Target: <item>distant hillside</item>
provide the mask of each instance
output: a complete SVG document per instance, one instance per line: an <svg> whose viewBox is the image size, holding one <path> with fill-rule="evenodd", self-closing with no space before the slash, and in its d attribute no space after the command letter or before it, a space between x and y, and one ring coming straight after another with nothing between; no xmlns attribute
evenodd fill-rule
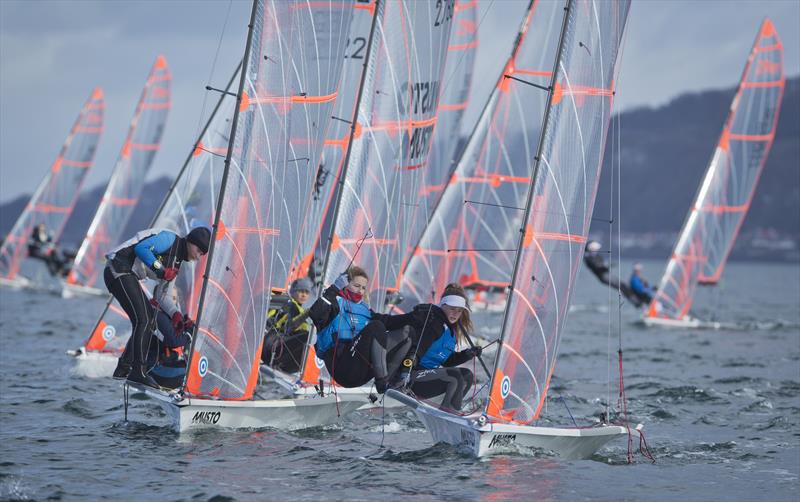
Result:
<svg viewBox="0 0 800 502"><path fill-rule="evenodd" d="M625 253L629 256L666 257L670 251L713 152L735 90L731 89L681 95L663 107L632 110L621 114L622 184L622 225ZM787 81L776 138L732 258L799 259L800 227L800 78L795 77ZM79 245L102 194L102 187L97 187L80 197L75 214L67 228L63 242ZM169 179L163 178L148 184L137 210L124 235L129 235L146 226L168 187ZM609 214L609 184L612 156L610 136L596 207L592 233L602 238L609 225L600 221ZM0 207L0 234L6 234L28 200L26 195Z"/></svg>
<svg viewBox="0 0 800 502"><path fill-rule="evenodd" d="M74 213L66 227L61 242L68 247L78 247L83 239L100 202L105 186L98 186L83 194L77 202ZM171 182L170 178L162 177L146 184L141 198L135 212L125 230L123 236L131 235L139 230L147 227L155 211L160 204ZM18 217L31 195L27 195L0 206L0 234L5 236Z"/></svg>
<svg viewBox="0 0 800 502"><path fill-rule="evenodd" d="M736 89L686 94L678 97L666 105L655 109L636 109L621 114L622 204L622 235L659 234L669 245L657 244L655 255L669 253L674 233L680 230L715 148ZM800 78L796 77L787 81L775 140L750 209L742 228L742 238L737 243L732 258L745 256L744 249L752 239L769 236L800 241ZM610 135L595 211L596 218L606 218L609 213L609 184L613 154ZM605 232L609 224L594 220L593 233Z"/></svg>

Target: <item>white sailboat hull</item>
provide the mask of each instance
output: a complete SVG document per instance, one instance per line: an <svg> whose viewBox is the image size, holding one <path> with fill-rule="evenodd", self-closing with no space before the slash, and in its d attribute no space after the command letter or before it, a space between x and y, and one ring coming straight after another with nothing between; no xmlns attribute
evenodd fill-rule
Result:
<svg viewBox="0 0 800 502"><path fill-rule="evenodd" d="M10 288L15 289L20 289L27 288L31 287L33 283L28 279L18 274L14 279L7 279L9 278L0 277L0 285Z"/></svg>
<svg viewBox="0 0 800 502"><path fill-rule="evenodd" d="M361 399L357 399L346 396L317 396L308 398L240 401L226 401L205 399L183 398L178 395L142 386L131 385L159 403L171 419L173 427L178 433L202 429L254 429L271 428L285 430L296 430L333 424L363 404Z"/></svg>
<svg viewBox="0 0 800 502"><path fill-rule="evenodd" d="M396 409L403 408L405 405L393 399L386 397L382 399L375 391L373 386L367 385L361 387L349 388L335 386L335 393L340 396L345 396L363 400L363 404L357 409L364 410L382 407L388 409ZM279 385L288 395L296 398L316 396L318 391L312 386L298 382L296 377L265 365L261 365L260 369L263 375L267 376L272 381ZM371 395L377 398L374 403L370 398ZM332 392L327 385L326 386L326 392Z"/></svg>
<svg viewBox="0 0 800 502"><path fill-rule="evenodd" d="M662 327L678 329L719 329L723 327L722 323L717 322L703 321L686 315L683 319L670 319L655 317L643 316L640 323L647 327Z"/></svg>
<svg viewBox="0 0 800 502"><path fill-rule="evenodd" d="M79 350L67 351L67 354L73 356L76 363L72 371L75 375L87 378L106 378L111 377L118 361L118 355L105 352L88 351L82 346Z"/></svg>
<svg viewBox="0 0 800 502"><path fill-rule="evenodd" d="M77 284L62 283L61 296L65 299L69 299L84 296L105 296L109 295L108 291L86 286L76 285Z"/></svg>
<svg viewBox="0 0 800 502"><path fill-rule="evenodd" d="M561 428L526 426L509 424L487 423L481 425L478 414L467 416L456 416L420 402L411 397L390 389L387 394L413 409L431 435L435 443L444 442L458 447L477 457L483 457L495 454L518 451L518 447L546 450L566 459L584 459L588 458L610 441L628 434L626 427L607 425L589 428Z"/></svg>

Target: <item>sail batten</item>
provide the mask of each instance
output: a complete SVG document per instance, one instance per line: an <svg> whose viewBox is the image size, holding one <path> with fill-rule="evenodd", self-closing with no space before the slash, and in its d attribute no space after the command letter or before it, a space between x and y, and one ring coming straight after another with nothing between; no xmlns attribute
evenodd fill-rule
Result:
<svg viewBox="0 0 800 502"><path fill-rule="evenodd" d="M715 285L719 280L751 202L775 135L785 82L783 63L783 47L771 21L766 19L759 30L748 58L716 147L667 266L659 288L647 312L646 317L681 320L688 315L692 305L697 284Z"/></svg>

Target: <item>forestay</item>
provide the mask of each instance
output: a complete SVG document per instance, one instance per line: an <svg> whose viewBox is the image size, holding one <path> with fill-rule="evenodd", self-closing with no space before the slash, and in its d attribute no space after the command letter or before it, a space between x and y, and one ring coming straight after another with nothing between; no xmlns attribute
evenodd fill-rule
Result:
<svg viewBox="0 0 800 502"><path fill-rule="evenodd" d="M58 242L65 226L72 212L85 178L93 164L98 143L103 130L104 113L105 105L102 90L98 87L93 92L82 108L67 137L56 159L0 247L0 277L14 279L19 271L21 263L27 255L27 246L34 228L43 223L54 243Z"/></svg>
<svg viewBox="0 0 800 502"><path fill-rule="evenodd" d="M97 211L77 254L72 270L67 279L67 283L99 288L102 284L102 274L105 253L121 241L122 233L135 208L144 185L147 173L159 148L171 101L171 75L164 57L158 56L150 72L138 103L124 143Z"/></svg>
<svg viewBox="0 0 800 502"><path fill-rule="evenodd" d="M316 171L341 74L342 58L352 13L352 2L333 1L293 2L275 0L254 2L253 22L240 89L241 102L234 117L234 126L219 197L212 241L199 305L198 322L184 393L188 396L209 396L229 400L244 400L252 397L256 382L271 287L286 284L300 245L299 233L292 231L305 217L314 186Z"/></svg>
<svg viewBox="0 0 800 502"><path fill-rule="evenodd" d="M201 226L211 227L223 170L223 162L227 152L233 113L236 102L235 95L236 88L234 82L238 82L239 69L237 69L229 82L225 93L221 93L215 108L153 220L152 227L171 230L182 236L194 227ZM96 351L114 353L121 351L130 334L130 321L116 300L112 297L84 346L86 352ZM197 262L182 263L181 272L175 281L178 298L176 304L193 319L196 314L201 282L200 272L205 268L205 258Z"/></svg>
<svg viewBox="0 0 800 502"><path fill-rule="evenodd" d="M502 341L497 357L486 414L493 420L529 424L539 418L553 371L575 278L579 269L590 224L605 146L614 92L617 56L629 7L629 1L605 1L577 0L569 3L556 63L549 104L530 191L527 197L524 222L518 240L518 251L501 335Z"/></svg>
<svg viewBox="0 0 800 502"><path fill-rule="evenodd" d="M404 250L410 246L408 229L412 228L423 172L427 168L431 142L437 119L436 115L454 10L454 0L444 0L440 2L402 2L394 0L378 3L378 18L369 63L351 146L335 217L323 282L329 284L348 266L362 240L362 246L355 263L365 269L370 277L369 301L374 309L383 310L386 292L398 290Z"/></svg>
<svg viewBox="0 0 800 502"><path fill-rule="evenodd" d="M438 206L409 263L403 279L403 294L419 301L431 301L431 296L441 292L447 283L455 281L467 286L504 288L509 284L514 261L514 253L541 128L556 49L563 10L558 2L540 2L532 0L527 8L511 53L484 108Z"/></svg>
<svg viewBox="0 0 800 502"><path fill-rule="evenodd" d="M783 47L772 22L767 18L761 26L751 51L719 140L703 180L660 284L658 292L650 306L647 316L669 319L683 319L689 312L697 284L715 284L719 280L734 242L747 212L774 138L784 89Z"/></svg>

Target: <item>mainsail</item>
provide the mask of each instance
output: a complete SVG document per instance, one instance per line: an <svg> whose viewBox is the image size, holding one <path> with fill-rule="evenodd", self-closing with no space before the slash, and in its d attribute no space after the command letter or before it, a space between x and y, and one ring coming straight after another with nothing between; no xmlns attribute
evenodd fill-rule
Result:
<svg viewBox="0 0 800 502"><path fill-rule="evenodd" d="M133 212L145 183L145 179L159 147L171 101L170 89L171 77L165 58L158 56L149 74L129 128L128 133L106 189L94 218L77 254L72 270L67 279L67 283L93 287L102 282L102 272L105 253L118 243L128 221Z"/></svg>
<svg viewBox="0 0 800 502"><path fill-rule="evenodd" d="M626 1L573 0L568 3L549 94L549 101L538 151L530 160L535 166L525 208L523 223L519 228L516 261L501 336L486 414L491 420L528 425L539 418L556 362L560 336L564 328L574 282L580 266L592 216L613 101L618 51L630 3Z"/></svg>
<svg viewBox="0 0 800 502"><path fill-rule="evenodd" d="M477 22L477 0L456 1L455 11L446 64L443 76L442 87L428 164L422 172L422 184L419 191L411 226L407 230L406 242L408 247L404 251L401 270L405 269L439 202L455 166L458 149L461 145L460 131L464 114L467 108L473 76L475 58L478 45Z"/></svg>
<svg viewBox="0 0 800 502"><path fill-rule="evenodd" d="M398 291L403 255L409 245L407 229L412 227L418 193L422 185L422 172L427 168L431 142L437 119L436 115L454 11L454 0L444 0L433 5L427 2L378 2L378 21L367 67L368 75L361 90L363 98L359 102L357 122L354 127L336 208L324 272L324 283L331 283L348 265L358 253L355 263L365 269L371 277L369 299L373 309L382 310L387 291Z"/></svg>
<svg viewBox="0 0 800 502"><path fill-rule="evenodd" d="M82 108L55 161L10 231L0 248L0 277L13 280L19 271L21 263L27 255L27 244L34 228L43 223L54 243L59 241L65 225L72 212L84 180L93 164L97 147L103 128L104 113L105 105L102 90L98 87L92 93Z"/></svg>
<svg viewBox="0 0 800 502"><path fill-rule="evenodd" d="M434 292L440 293L447 283L456 281L466 286L505 288L510 282L516 243L531 175L532 161L537 148L547 97L546 89L551 79L551 69L558 41L558 20L563 11L558 3L530 0L512 50L431 220L411 258L403 278L402 290L405 296L420 301L430 301Z"/></svg>
<svg viewBox="0 0 800 502"><path fill-rule="evenodd" d="M223 161L226 155L230 137L231 121L236 101L234 81L238 82L239 68L237 68L227 85L226 92L222 93L204 128L190 152L161 206L155 215L151 227L171 230L183 236L196 226L211 226L223 171ZM130 334L130 323L126 314L116 300L111 298L84 345L84 351L116 353L122 350ZM202 279L198 273L205 267L205 259L198 262L188 262L181 265L182 272L175 281L179 304L188 315L195 317Z"/></svg>
<svg viewBox="0 0 800 502"><path fill-rule="evenodd" d="M292 231L305 217L316 179L316 172L341 75L343 55L353 10L352 3L339 0L307 2L301 1L264 0L254 2L251 23L229 145L216 210L212 240L200 296L195 335L184 392L188 396L208 396L228 400L246 400L252 397L256 383L266 318L272 286L286 284L299 251L300 235Z"/></svg>
<svg viewBox="0 0 800 502"><path fill-rule="evenodd" d="M749 56L725 124L704 178L660 283L660 287L649 308L647 316L667 319L680 320L688 316L697 284L715 284L719 279L736 237L751 203L753 195L774 139L785 83L783 60L783 47L773 24L769 19L764 19Z"/></svg>

